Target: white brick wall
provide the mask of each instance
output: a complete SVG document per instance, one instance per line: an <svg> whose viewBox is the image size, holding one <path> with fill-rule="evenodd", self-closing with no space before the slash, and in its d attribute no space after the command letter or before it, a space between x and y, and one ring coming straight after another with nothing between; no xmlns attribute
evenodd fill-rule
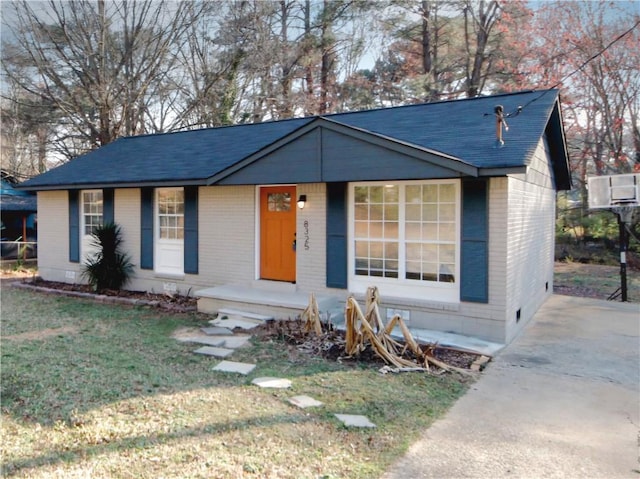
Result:
<svg viewBox="0 0 640 479"><path fill-rule="evenodd" d="M72 283L81 282L79 263L69 263L68 218L68 191L43 191L37 193L38 213L38 264L39 274L44 280L67 282ZM67 272L72 272L76 276L72 279Z"/></svg>
<svg viewBox="0 0 640 479"><path fill-rule="evenodd" d="M509 177L508 219L507 272L506 341L510 341L527 322L552 291L553 283L555 228L555 192L547 152L543 141L540 141L525 177ZM516 319L519 310L521 319Z"/></svg>

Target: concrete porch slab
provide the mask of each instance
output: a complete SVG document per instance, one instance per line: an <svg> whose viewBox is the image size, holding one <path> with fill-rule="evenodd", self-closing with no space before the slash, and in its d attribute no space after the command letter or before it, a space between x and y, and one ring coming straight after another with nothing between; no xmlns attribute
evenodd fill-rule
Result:
<svg viewBox="0 0 640 479"><path fill-rule="evenodd" d="M265 315L227 308L223 308L218 311L219 316L227 315L230 316L234 316L253 320L262 321L266 321L274 319L272 316Z"/></svg>
<svg viewBox="0 0 640 479"><path fill-rule="evenodd" d="M309 293L294 291L280 291L261 288L249 285L223 285L195 291L194 296L198 298L198 311L212 314L217 313L221 310L240 310L244 313L248 313L281 319L294 318L300 314L309 304ZM343 302L343 298L325 295L315 295L321 313L327 312Z"/></svg>
<svg viewBox="0 0 640 479"><path fill-rule="evenodd" d="M256 365L254 364L245 363L230 361L222 361L211 370L215 371L236 373L244 375L248 374L255 369Z"/></svg>
<svg viewBox="0 0 640 479"><path fill-rule="evenodd" d="M335 414L334 414L335 417L341 421L344 425L348 427L373 428L378 427L365 416L361 415Z"/></svg>

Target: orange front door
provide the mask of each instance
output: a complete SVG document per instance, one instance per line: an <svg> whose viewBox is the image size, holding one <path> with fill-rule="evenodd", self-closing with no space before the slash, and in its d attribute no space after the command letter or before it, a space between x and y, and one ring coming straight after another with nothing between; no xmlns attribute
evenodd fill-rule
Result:
<svg viewBox="0 0 640 479"><path fill-rule="evenodd" d="M296 256L295 251L296 229L296 186L275 186L273 187L261 187L260 192L260 226L261 250L260 255L261 270L260 275L261 279L296 282Z"/></svg>

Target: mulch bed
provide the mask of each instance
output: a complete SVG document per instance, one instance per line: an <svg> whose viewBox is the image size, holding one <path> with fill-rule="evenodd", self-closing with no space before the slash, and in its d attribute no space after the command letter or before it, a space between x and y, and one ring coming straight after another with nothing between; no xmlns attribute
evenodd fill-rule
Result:
<svg viewBox="0 0 640 479"><path fill-rule="evenodd" d="M126 304L155 306L171 311L182 312L195 311L197 308L197 299L193 297L180 295L161 294L137 291L119 290L102 290L98 292L94 291L90 285L73 284L43 280L39 278L19 280L18 284L24 287L31 288L46 292L55 293L53 292L67 293L72 296L91 297L99 301L106 302L121 302Z"/></svg>
<svg viewBox="0 0 640 479"><path fill-rule="evenodd" d="M290 355L294 356L299 353L332 361L337 361L343 364L356 366L366 364L381 367L387 364L374 351L371 347L368 347L356 357L345 356L345 332L335 328L331 325L323 324L323 334L319 336L312 332L305 332L303 321L272 320L252 330L252 335L261 340L269 340L273 339L282 341L291 349L296 351L290 351ZM480 355L464 351L431 345L421 345L424 351L431 350L431 355L449 365L465 369L470 369L473 362L477 360ZM405 354L404 358L411 359L411 354ZM433 367L434 372L440 372L437 367Z"/></svg>

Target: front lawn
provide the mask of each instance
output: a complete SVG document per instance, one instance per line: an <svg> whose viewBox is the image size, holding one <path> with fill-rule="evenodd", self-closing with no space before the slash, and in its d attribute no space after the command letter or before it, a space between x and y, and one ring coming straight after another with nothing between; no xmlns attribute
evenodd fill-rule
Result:
<svg viewBox="0 0 640 479"><path fill-rule="evenodd" d="M379 375L377 366L331 362L292 352L277 341L255 343L234 353L232 360L258 363L252 375L242 376L211 371L217 360L191 353L198 346L178 342L170 336L177 328L205 325L207 318L194 314L169 314L156 309L110 305L2 287L1 393L2 421L1 439L2 473L8 477L188 478L354 478L377 477L438 417L467 389L462 379L449 375L434 377L419 373ZM379 426L375 429L347 429L333 417L334 413L364 414ZM250 384L253 377L278 376L293 380L293 388L286 390L261 389ZM288 403L286 398L305 394L325 403L323 407L301 410Z"/></svg>

